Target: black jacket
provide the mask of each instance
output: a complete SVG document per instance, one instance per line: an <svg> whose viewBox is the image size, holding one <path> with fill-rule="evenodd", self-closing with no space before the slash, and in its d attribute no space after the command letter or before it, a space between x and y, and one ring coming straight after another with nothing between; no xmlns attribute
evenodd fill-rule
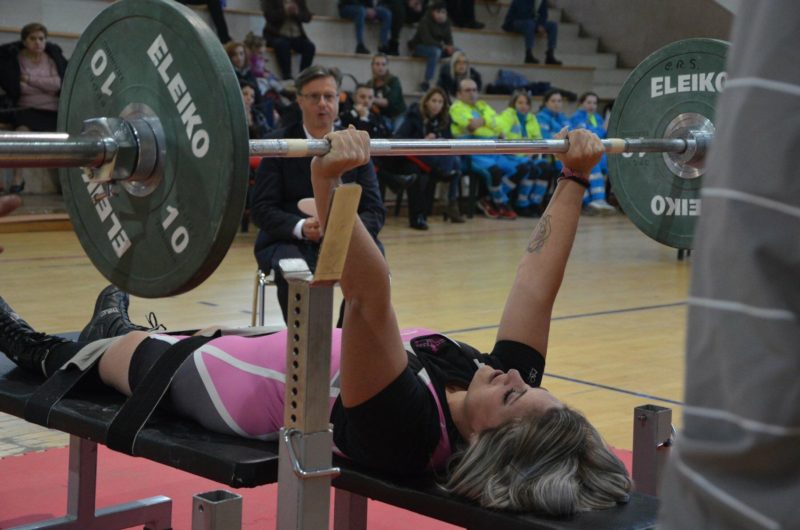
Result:
<svg viewBox="0 0 800 530"><path fill-rule="evenodd" d="M512 0L511 4L504 20L502 27L505 31L509 32L513 31L513 21L518 20L532 19L536 20L538 24L544 24L548 18L548 4L547 0L542 0L535 13L534 10L535 0Z"/></svg>
<svg viewBox="0 0 800 530"><path fill-rule="evenodd" d="M446 91L449 95L454 96L456 95L458 89L457 82L451 74L451 67L450 67L449 61L442 64L439 71L439 75L437 85ZM482 89L482 78L479 72L470 66L469 71L469 78L475 81L479 93Z"/></svg>
<svg viewBox="0 0 800 530"><path fill-rule="evenodd" d="M298 200L314 196L310 176L310 158L285 158L267 157L262 159L256 174L251 207L251 217L260 230L255 243L255 252L259 252L278 242L299 241L293 237L294 227L305 215L300 212L297 206ZM342 176L342 182L347 183L355 182L362 186L362 194L358 208L359 216L368 231L377 242L377 236L384 224L386 211L381 198L373 163L369 163L346 173ZM305 138L305 133L301 122L287 128L270 132L265 138ZM264 260L268 262L271 258L269 250Z"/></svg>
<svg viewBox="0 0 800 530"><path fill-rule="evenodd" d="M266 23L263 32L264 37L270 41L279 36L279 30L286 18L283 0L261 0L261 5L264 15ZM298 13L295 18L299 24L301 36L308 38L302 25L311 21L312 15L308 8L305 0L295 0L298 7Z"/></svg>
<svg viewBox="0 0 800 530"><path fill-rule="evenodd" d="M448 123L446 124L439 120L435 120L425 123L422 116L419 103L413 103L409 108L400 126L394 133L394 137L398 139L424 139L430 133L434 133L437 138L452 138L452 134Z"/></svg>
<svg viewBox="0 0 800 530"><path fill-rule="evenodd" d="M21 72L18 56L20 52L24 47L22 41L17 41L0 46L0 86L16 106L16 104L21 94L20 82ZM67 61L64 57L62 50L58 45L48 42L45 46L45 52L54 62L58 73L63 82L63 80L67 66Z"/></svg>

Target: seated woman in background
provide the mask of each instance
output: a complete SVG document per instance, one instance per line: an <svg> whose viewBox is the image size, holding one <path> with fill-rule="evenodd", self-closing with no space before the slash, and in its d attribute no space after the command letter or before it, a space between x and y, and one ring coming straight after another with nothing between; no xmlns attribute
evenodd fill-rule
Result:
<svg viewBox="0 0 800 530"><path fill-rule="evenodd" d="M529 158L531 170L526 177L520 182L516 191L517 197L515 207L518 214L524 217L537 217L541 214L541 210L551 181L557 176L557 171L551 162L551 158L540 155L516 155ZM505 138L511 140L528 139L533 140L542 139L542 133L536 117L531 111L532 103L530 95L525 90L517 90L510 96L508 107L497 118L498 128L502 131Z"/></svg>
<svg viewBox="0 0 800 530"><path fill-rule="evenodd" d="M54 132L57 128L57 115L60 91L67 64L60 47L47 41L47 29L43 24L32 23L24 26L21 31L21 40L0 46L0 86L6 93L14 108L14 112L7 116L0 116L0 121L8 121L16 130L27 131ZM14 173L13 182L9 189L9 193L19 193L24 190L25 184L21 171L17 169Z"/></svg>
<svg viewBox="0 0 800 530"><path fill-rule="evenodd" d="M482 89L482 79L480 73L469 65L468 59L465 53L461 51L455 51L447 62L441 65L438 78L437 85L445 90L450 97L454 97L458 91L459 84L462 79L469 78L475 81L479 93Z"/></svg>
<svg viewBox="0 0 800 530"><path fill-rule="evenodd" d="M450 127L449 105L446 93L439 87L433 87L424 94L420 102L411 105L403 121L394 136L399 139L421 139L432 140L444 138L452 138ZM430 168L434 179L448 181L448 204L444 215L445 220L449 218L453 223L461 223L466 222L460 211L458 204L461 180L461 162L459 156L448 155L419 156L419 161ZM433 194L435 187L429 186L429 193ZM433 197L428 199L432 203Z"/></svg>
<svg viewBox="0 0 800 530"><path fill-rule="evenodd" d="M569 133L570 151L561 155L568 173L561 179L548 208L532 234L505 305L492 354L487 355L437 333L401 332L391 302L390 268L361 221L356 219L340 283L346 303L343 328L332 342L331 379L334 384L330 406L336 450L373 470L405 475L448 468L445 489L491 508L563 515L585 510L609 508L626 501L632 484L621 461L606 447L596 429L579 413L569 408L540 386L545 363L552 312L577 229L588 172L598 163L604 149L595 135L582 129ZM179 367L166 398L174 410L215 431L260 439L272 438L282 425L287 333L283 332L259 337L220 336L200 347ZM183 337L144 332L127 319L127 296L112 288L101 294L93 319L81 335L87 340L124 334L103 347L94 342L89 348L99 351L98 375L102 382L129 396L159 357ZM0 298L0 350L21 367L48 375L68 362L88 344L37 333ZM329 153L311 160L311 175L320 230L324 234L331 194L343 172L370 162L368 134L351 128L326 135L332 146ZM411 340L413 352L406 351L403 340Z"/></svg>
<svg viewBox="0 0 800 530"><path fill-rule="evenodd" d="M584 206L589 214L606 215L613 215L617 210L606 201L606 176L608 172L607 159L606 154L592 171L589 177L590 186L584 197ZM595 92L586 92L578 98L579 107L569 120L571 129L586 128L595 134L600 138L606 138L606 123L604 119L597 111L599 98Z"/></svg>

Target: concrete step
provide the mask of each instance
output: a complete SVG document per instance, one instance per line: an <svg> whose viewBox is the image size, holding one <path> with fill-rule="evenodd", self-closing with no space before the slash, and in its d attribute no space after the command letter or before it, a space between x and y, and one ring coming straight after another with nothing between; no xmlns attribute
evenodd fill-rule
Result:
<svg viewBox="0 0 800 530"><path fill-rule="evenodd" d="M521 36L500 31L473 30L455 29L453 42L473 60L512 63L519 61ZM71 9L65 9L60 0L41 0L29 2L29 6L50 31L80 33L97 14L108 5L107 0L71 0ZM306 30L319 49L339 53L348 53L354 51L356 42L351 22L343 19L320 16L306 26ZM565 24L559 39L558 52L562 61L569 65L588 66L602 66L590 60L573 56L590 55L597 51L597 39L578 38L578 26L574 24ZM248 32L261 33L264 22L260 11L248 4L248 9L229 7L226 16L230 33L236 38L243 38ZM26 9L4 12L0 17L0 26L11 27L22 27L30 18L31 12ZM378 29L376 24L367 24L366 44L372 49L377 50ZM414 28L405 27L401 35L401 53L408 54L407 41L413 36ZM536 48L541 56L547 44L541 36L537 41ZM210 24L210 20L205 9L196 9L197 13ZM330 39L330 35L342 35L340 39Z"/></svg>
<svg viewBox="0 0 800 530"><path fill-rule="evenodd" d="M486 29L493 30L500 30L511 2L505 1L498 2L494 1L488 2L481 0L477 0L475 4L475 15L477 20L486 24ZM338 16L338 10L336 0L307 0L307 4L312 12L316 15ZM255 9L260 9L258 6L258 0L228 0L228 7L239 6L251 6L256 3ZM562 10L560 9L551 7L548 11L548 19L558 22L562 21ZM251 7L242 7L246 9L254 9Z"/></svg>
<svg viewBox="0 0 800 530"><path fill-rule="evenodd" d="M616 69L595 69L594 82L598 84L617 84L621 85L625 82L632 70L628 69L614 68Z"/></svg>
<svg viewBox="0 0 800 530"><path fill-rule="evenodd" d="M538 66L531 66L516 64L491 63L473 62L472 65L481 75L485 84L492 82L496 77L499 68L511 68L521 73L533 81L549 81L552 85L579 93L591 89L593 76L593 69L589 68ZM368 80L371 76L369 56L323 52L317 51L315 62L330 66L336 66L346 73L352 74L357 80ZM400 79L406 91L414 91L424 79L424 59L400 56L391 58L389 65L390 71ZM299 66L299 57L294 57L294 72Z"/></svg>
<svg viewBox="0 0 800 530"><path fill-rule="evenodd" d="M601 100L609 101L617 98L621 89L622 85L620 84L595 84L593 90L598 96Z"/></svg>
<svg viewBox="0 0 800 530"><path fill-rule="evenodd" d="M530 65L507 63L473 62L473 66L481 75L485 84L494 81L498 68L510 68L521 73L533 81L548 81L553 85L579 93L591 89L594 72L593 68L577 67L560 67L541 65ZM347 53L337 53L318 51L316 63L339 67L342 71L353 75L361 81L370 78L370 56ZM401 79L409 90L415 90L424 79L424 59L401 56L390 58L390 70ZM72 53L78 40L78 34L52 31L50 35L50 40L61 46L68 58ZM0 28L0 37L7 35L3 40L12 40L18 28ZM299 56L295 56L294 72L299 66ZM277 63L271 54L271 65Z"/></svg>

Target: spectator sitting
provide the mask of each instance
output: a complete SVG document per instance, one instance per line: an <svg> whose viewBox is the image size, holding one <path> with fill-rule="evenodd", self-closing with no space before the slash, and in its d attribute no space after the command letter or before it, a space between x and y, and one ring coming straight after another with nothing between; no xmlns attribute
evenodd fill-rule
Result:
<svg viewBox="0 0 800 530"><path fill-rule="evenodd" d="M544 94L542 106L536 116L544 139L552 139L565 127L569 128L570 124L569 120L562 111L563 105L563 97L561 92L557 89L551 89Z"/></svg>
<svg viewBox="0 0 800 530"><path fill-rule="evenodd" d="M255 100L256 88L243 80L240 84L245 110L249 133L249 138L252 140L262 139L271 128L267 118L261 110L254 106Z"/></svg>
<svg viewBox="0 0 800 530"><path fill-rule="evenodd" d="M453 24L457 27L472 29L482 29L486 26L475 19L475 13L474 6L475 0L446 0L447 8L453 20Z"/></svg>
<svg viewBox="0 0 800 530"><path fill-rule="evenodd" d="M559 65L563 63L555 58L554 53L557 44L558 26L556 22L548 20L548 8L546 0L512 0L511 4L505 18L502 28L508 32L520 33L524 36L525 44L525 63L534 64L540 63L532 54L536 35L544 33L547 35L547 47L545 63L552 65Z"/></svg>
<svg viewBox="0 0 800 530"><path fill-rule="evenodd" d="M517 189L516 210L519 215L525 217L535 217L541 214L545 197L548 190L550 181L558 174L548 157L523 155L516 156L530 160L530 174L521 180ZM509 101L509 106L498 116L498 123L506 139L514 140L521 139L537 140L542 138L541 130L535 115L531 112L532 106L530 94L523 90L518 90L513 93Z"/></svg>
<svg viewBox="0 0 800 530"><path fill-rule="evenodd" d="M446 138L451 138L449 107L447 94L439 87L432 87L423 96L419 104L415 103L410 106L402 123L395 133L395 137L401 139L421 139L432 140ZM448 193L447 197L448 202L445 214L445 220L449 219L454 223L461 223L466 222L460 211L458 202L461 180L460 157L453 155L429 155L419 157L420 161L430 168L435 180L449 181ZM429 186L431 196L426 198L426 203L432 204L435 187Z"/></svg>
<svg viewBox="0 0 800 530"><path fill-rule="evenodd" d="M417 178L407 187L409 219L410 227L421 230L428 230L426 218L428 204L425 200L428 183L428 179L402 157L381 157L378 162L376 170L380 179L386 179L387 173L406 174L417 174ZM371 138L391 138L391 132L382 118L372 110L374 97L374 90L366 85L360 84L356 87L353 103L348 110L340 113L340 121L343 128L352 124L356 128L367 132Z"/></svg>
<svg viewBox="0 0 800 530"><path fill-rule="evenodd" d="M615 214L616 210L606 202L606 183L605 176L608 172L606 155L604 154L600 162L592 170L589 176L589 185L584 198L584 205L589 213L604 215ZM603 117L597 112L598 98L597 94L593 92L586 92L578 98L579 107L570 119L570 125L572 129L585 128L596 134L601 139L606 137L606 129Z"/></svg>
<svg viewBox="0 0 800 530"><path fill-rule="evenodd" d="M266 23L263 30L263 35L268 45L274 49L281 75L284 80L292 79L291 68L291 51L293 50L301 55L300 70L308 68L313 62L315 54L315 47L306 34L302 24L310 22L312 15L306 4L306 0L261 0L261 6Z"/></svg>
<svg viewBox="0 0 800 530"><path fill-rule="evenodd" d="M256 239L254 251L259 268L274 271L279 303L285 321L287 316L288 284L279 272L278 263L283 258L303 258L313 272L315 268L321 236L319 219L302 215L297 205L298 200L314 196L311 181L310 158L283 158L264 157L258 167L250 216L260 230ZM334 130L334 122L338 116L338 86L334 75L327 67L313 66L299 73L295 81L298 94L297 102L301 111L302 120L288 127L270 132L267 138L291 138L320 139ZM372 161L342 175L342 182L355 182L363 186L358 213L364 225L379 247L377 237L386 217Z"/></svg>
<svg viewBox="0 0 800 530"><path fill-rule="evenodd" d="M233 67L240 84L244 82L254 87L258 87L258 82L250 67L247 59L245 47L243 43L236 41L229 41L224 47ZM255 100L260 101L260 93L257 92Z"/></svg>
<svg viewBox="0 0 800 530"><path fill-rule="evenodd" d="M354 94L354 101L350 108L343 112L340 112L339 116L342 128L346 128L351 125L360 130L366 131L371 138L389 138L391 134L383 119L376 113L372 110L374 99L374 89L364 84L358 84Z"/></svg>
<svg viewBox="0 0 800 530"><path fill-rule="evenodd" d="M479 92L482 90L482 79L480 73L469 65L468 59L465 53L461 51L455 51L447 62L440 67L437 85L443 88L450 97L455 96L458 90L459 82L463 79L467 78L471 79L475 82Z"/></svg>
<svg viewBox="0 0 800 530"><path fill-rule="evenodd" d="M543 139L553 139L564 127L569 128L569 120L562 111L563 103L563 94L557 89L551 89L544 94L542 104L539 111L536 115L542 134ZM556 172L560 172L562 167L561 162L552 155L547 155L547 159L551 162Z"/></svg>
<svg viewBox="0 0 800 530"><path fill-rule="evenodd" d="M481 199L478 206L491 218L516 219L517 215L509 206L508 193L516 187L515 180L523 180L529 169L524 161L512 155L470 155L472 167L485 175L487 185L492 199ZM470 79L461 79L457 97L450 109L451 129L454 138L472 138L495 139L500 135L498 128L496 112L484 101L478 99L477 85Z"/></svg>
<svg viewBox="0 0 800 530"><path fill-rule="evenodd" d="M258 84L258 93L261 97L264 113L271 128L275 126L277 121L274 115L282 116L295 96L293 90L287 90L275 74L265 66L268 61L265 39L250 32L246 35L244 43L247 54L249 67Z"/></svg>
<svg viewBox="0 0 800 530"><path fill-rule="evenodd" d="M399 125L399 121L406 109L402 86L400 80L389 72L388 65L388 57L384 54L377 54L372 58L371 67L372 77L366 84L374 89L375 93L374 108L373 110L382 116L392 131Z"/></svg>
<svg viewBox="0 0 800 530"><path fill-rule="evenodd" d="M446 4L442 1L434 1L428 8L422 20L418 24L416 33L409 43L409 47L413 49L413 56L426 58L426 65L423 83L420 88L425 92L429 89L434 76L439 59L443 56L451 56L455 50L453 43L450 21L448 20Z"/></svg>
<svg viewBox="0 0 800 530"><path fill-rule="evenodd" d="M0 85L7 95L16 109L11 118L11 124L16 130L25 131L54 132L57 128L58 98L67 64L60 47L47 41L47 30L43 24L32 23L24 26L21 31L21 40L0 46ZM9 188L9 193L16 194L24 191L25 183L21 170L17 169L14 174L12 183Z"/></svg>
<svg viewBox="0 0 800 530"><path fill-rule="evenodd" d="M181 3L191 5L200 5L205 4L216 30L219 40L224 44L232 40L229 34L223 11L223 5L222 0L177 0Z"/></svg>
<svg viewBox="0 0 800 530"><path fill-rule="evenodd" d="M411 22L408 17L414 15L418 11L422 12L422 7L419 0L380 0L380 5L391 11L391 30L390 37L384 53L395 56L399 55L399 43L400 35L403 25ZM418 15L414 22L419 21Z"/></svg>
<svg viewBox="0 0 800 530"><path fill-rule="evenodd" d="M369 54L371 53L364 43L364 36L365 22L374 20L378 20L380 24L378 52L385 54L389 52L389 43L390 31L392 24L392 12L383 5L375 5L375 0L338 0L338 7L340 16L354 21L357 44L355 53L360 54Z"/></svg>

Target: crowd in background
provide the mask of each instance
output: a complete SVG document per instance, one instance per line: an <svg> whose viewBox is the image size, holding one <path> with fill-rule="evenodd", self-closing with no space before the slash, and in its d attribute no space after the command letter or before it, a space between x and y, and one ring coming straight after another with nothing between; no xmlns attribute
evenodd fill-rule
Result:
<svg viewBox="0 0 800 530"><path fill-rule="evenodd" d="M452 26L480 30L484 25L475 19L474 0L338 0L339 15L354 21L358 53L370 53L364 40L364 25L373 21L380 25L378 52L371 57L371 78L360 81L335 69L339 86L349 78L353 80L352 90L340 90L337 126L351 125L369 132L372 137L433 139L448 138L550 138L563 127L586 127L603 136L606 122L597 112L598 95L589 92L581 96L579 109L571 118L562 114L562 92L554 89L545 95L541 108L534 111L532 98L526 92L514 92L505 111L497 114L479 95L484 85L480 75L453 40ZM547 199L547 193L560 168L552 156L480 155L467 157L441 156L390 158L380 161L378 175L382 185L407 193L411 228L428 229L427 218L432 213L437 182L447 182L443 217L459 224L465 220L461 212L462 178L466 174L480 182L478 207L488 217L506 219L539 215ZM260 0L266 23L261 36L250 33L241 41L231 39L220 0L179 0L187 4L207 4L212 22L239 79L251 139L261 139L275 129L288 127L302 120L292 75L292 51L300 56L300 71L313 64L316 48L303 28L314 18L304 0ZM0 119L17 130L55 131L60 86L67 63L58 45L47 42L47 30L42 24L28 24L22 31L20 41L0 46L0 85L5 93L8 110ZM558 25L547 19L547 4L540 0L512 0L502 29L524 35L526 63L539 62L531 54L536 33L547 34L546 63L561 64L554 56ZM413 38L407 43L411 54L425 59L424 80L419 88L422 97L407 108L401 80L389 71L389 57L400 54L399 32L405 24L416 24ZM585 198L588 213L607 213L613 210L605 200L605 163L601 163L592 174L593 183ZM26 184L17 170L7 192L20 193ZM269 69L268 46L274 51L278 72Z"/></svg>

